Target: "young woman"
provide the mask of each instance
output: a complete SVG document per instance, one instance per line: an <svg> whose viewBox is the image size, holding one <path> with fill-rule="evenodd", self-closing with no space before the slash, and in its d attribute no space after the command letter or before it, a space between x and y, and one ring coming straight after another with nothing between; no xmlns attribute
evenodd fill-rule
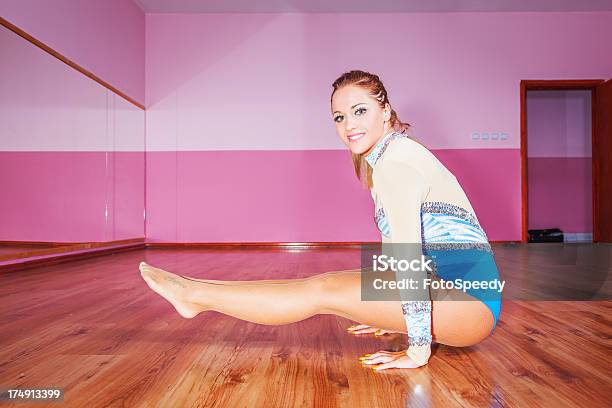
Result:
<svg viewBox="0 0 612 408"><path fill-rule="evenodd" d="M351 152L356 173L359 179L370 188L375 204L375 221L381 233L383 244L414 245L436 261L432 279L440 281L457 279L491 281L499 278L489 243L469 201L454 175L440 163L430 151L407 135L409 125L400 121L390 104L387 92L378 76L364 71L351 71L343 74L334 82L331 103L332 118L341 139ZM334 314L361 323L348 329L352 333L375 332L379 335L390 331L408 333L408 349L400 352L381 351L360 357L363 364L378 370L390 368L414 368L427 364L433 342L459 347L473 345L483 340L494 330L500 310L501 296L491 295L491 291L449 289L421 290L420 296L408 299L362 301L360 270L325 273L302 279L250 281L200 280L173 274L141 262L140 272L149 287L170 302L182 317L192 318L204 311L213 310L247 321L270 325L286 324L302 320L317 314ZM411 275L422 280L428 275L416 273Z"/></svg>

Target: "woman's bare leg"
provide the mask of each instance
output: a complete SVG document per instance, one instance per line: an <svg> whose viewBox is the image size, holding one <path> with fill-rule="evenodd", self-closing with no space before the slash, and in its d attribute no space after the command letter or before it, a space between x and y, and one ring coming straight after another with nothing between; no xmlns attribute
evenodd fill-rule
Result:
<svg viewBox="0 0 612 408"><path fill-rule="evenodd" d="M218 285L249 285L272 284L288 284L288 279L274 280L256 280L244 281L232 280L228 281L222 280L215 280L195 278L191 277L183 276L184 278L195 281ZM332 274L349 273L353 273L360 270L358 269L354 270L340 271L328 272L318 275L302 278L291 279L292 282L306 281L314 278L318 278L324 275Z"/></svg>
<svg viewBox="0 0 612 408"><path fill-rule="evenodd" d="M172 303L184 317L192 317L206 310L214 310L244 320L261 324L275 325L291 323L302 320L317 314L334 314L373 326L406 331L405 325L400 307L394 308L391 317L385 311L389 302L361 302L360 272L327 273L304 279L289 279L267 284L248 281L244 284L218 285L188 279L151 266L144 263L140 267L142 275L152 289Z"/></svg>
<svg viewBox="0 0 612 408"><path fill-rule="evenodd" d="M231 280L230 281L203 279L184 276L184 278L200 282L217 285L250 285L273 284L287 284L287 280L268 280L246 281ZM347 332L357 335L366 334L373 334L376 336L381 336L383 335L397 332L363 324L354 325L347 328ZM328 272L318 275L304 278L292 279L292 282L300 282L309 280L315 278L320 279L322 275L346 273L353 273L360 270L352 270Z"/></svg>
<svg viewBox="0 0 612 408"><path fill-rule="evenodd" d="M361 279L360 272L327 273L304 279L290 279L271 284L247 284L217 285L191 280L150 266L143 262L140 267L142 276L151 288L171 303L182 316L190 318L206 310L214 310L244 320L260 324L275 325L286 324L300 321L317 314L335 314L363 324L398 332L407 332L400 301L361 301ZM492 316L484 304L478 301L459 302L440 300L433 303L433 336L435 341L452 345L467 345L475 343L487 336L491 326L487 326L487 317L492 322Z"/></svg>

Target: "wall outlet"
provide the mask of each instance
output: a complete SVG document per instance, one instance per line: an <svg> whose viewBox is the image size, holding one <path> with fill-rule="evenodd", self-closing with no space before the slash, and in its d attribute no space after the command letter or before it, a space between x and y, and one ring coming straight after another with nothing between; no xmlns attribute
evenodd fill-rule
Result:
<svg viewBox="0 0 612 408"><path fill-rule="evenodd" d="M506 140L509 138L508 133L504 132L479 132L475 131L471 133L471 140Z"/></svg>

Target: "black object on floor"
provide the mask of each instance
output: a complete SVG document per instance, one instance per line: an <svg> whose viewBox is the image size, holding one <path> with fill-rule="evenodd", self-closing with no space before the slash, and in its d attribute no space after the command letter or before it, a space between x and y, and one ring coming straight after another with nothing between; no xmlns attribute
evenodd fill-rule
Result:
<svg viewBox="0 0 612 408"><path fill-rule="evenodd" d="M528 243L543 242L564 242L564 238L563 233L560 229L556 228L549 229L532 229L528 230Z"/></svg>

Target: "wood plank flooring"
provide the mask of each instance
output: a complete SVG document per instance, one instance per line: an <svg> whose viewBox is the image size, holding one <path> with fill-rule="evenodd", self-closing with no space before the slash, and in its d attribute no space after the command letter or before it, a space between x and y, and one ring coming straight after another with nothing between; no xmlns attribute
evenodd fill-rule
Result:
<svg viewBox="0 0 612 408"><path fill-rule="evenodd" d="M64 404L0 402L0 406L141 407L499 407L609 407L612 393L610 281L606 277L593 301L545 301L505 300L495 333L480 344L465 349L438 345L428 365L419 369L376 372L361 367L357 357L380 349L399 350L405 343L405 336L391 335L382 338L349 335L344 329L353 323L340 317L322 315L285 326L264 326L241 321L212 311L190 320L182 319L168 303L150 291L136 269L141 260L183 275L203 278L231 280L296 278L329 271L359 268L359 249L283 250L256 250L145 249L0 275L0 387L65 387ZM556 279L562 289L572 282L571 276L609 275L612 246L587 244L581 247L557 244L497 245L493 249L503 277L517 294L533 298L546 279ZM565 296L563 289L554 293L559 299Z"/></svg>

